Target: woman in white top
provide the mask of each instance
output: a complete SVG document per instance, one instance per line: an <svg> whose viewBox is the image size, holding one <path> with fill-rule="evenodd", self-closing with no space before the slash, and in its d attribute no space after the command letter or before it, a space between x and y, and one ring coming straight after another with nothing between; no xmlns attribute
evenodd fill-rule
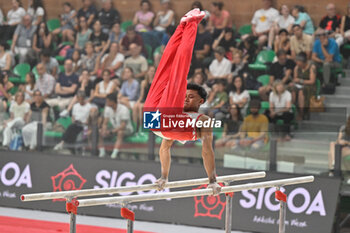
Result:
<svg viewBox="0 0 350 233"><path fill-rule="evenodd" d="M123 54L119 52L119 47L120 45L116 42L112 42L109 51L109 53L104 55L101 60L102 53L98 56L96 61L97 65L97 73L98 77L100 77L103 70L107 69L111 71L118 77L120 77L122 72L123 63L125 58Z"/></svg>
<svg viewBox="0 0 350 233"><path fill-rule="evenodd" d="M14 32L18 24L22 23L22 19L26 13L24 9L23 7L22 9L22 4L20 0L12 0L12 6L11 10L8 11L7 16L7 20L3 25L1 28L3 33L4 33L4 39L5 41L10 40L12 39Z"/></svg>
<svg viewBox="0 0 350 233"><path fill-rule="evenodd" d="M3 42L0 42L0 70L5 71L9 71L11 68L11 64L12 60L11 55L10 53L6 51L7 47L7 43L5 41L1 41Z"/></svg>
<svg viewBox="0 0 350 233"><path fill-rule="evenodd" d="M248 91L246 90L245 90L243 77L237 76L235 77L234 77L231 85L231 90L229 93L229 99L230 107L238 110L242 116L246 115L248 105L250 100L250 96Z"/></svg>
<svg viewBox="0 0 350 233"><path fill-rule="evenodd" d="M171 8L170 4L170 0L163 0L161 1L162 5L162 10L158 12L156 17L154 21L154 29L157 31L165 32L166 28L171 25L174 25L175 23L174 12Z"/></svg>
<svg viewBox="0 0 350 233"><path fill-rule="evenodd" d="M280 14L276 19L274 23L273 27L271 27L269 34L269 45L273 46L274 41L278 36L278 32L282 29L286 29L290 35L292 32L292 26L293 26L295 21L294 17L290 14L290 10L287 5L282 5L280 10Z"/></svg>
<svg viewBox="0 0 350 233"><path fill-rule="evenodd" d="M10 118L6 121L4 122L3 139L3 146L8 147L10 144L10 142L16 129L21 129L29 120L29 115L30 107L29 103L25 102L24 99L24 93L20 91L18 92L17 92L15 97L15 101L12 102L10 108Z"/></svg>
<svg viewBox="0 0 350 233"><path fill-rule="evenodd" d="M290 92L286 88L281 80L276 80L273 85L273 90L270 94L269 99L270 107L268 117L271 123L276 124L278 120L283 120L284 124L280 127L275 126L275 129L283 134L284 140L291 140L290 133L290 124L294 117L292 110L292 96Z"/></svg>
<svg viewBox="0 0 350 233"><path fill-rule="evenodd" d="M28 6L27 13L32 16L33 20L32 24L34 25L38 25L40 22L45 21L45 12L43 2L42 0L28 0Z"/></svg>
<svg viewBox="0 0 350 233"><path fill-rule="evenodd" d="M95 88L94 97L92 101L92 103L96 104L99 108L103 108L105 104L107 95L115 91L116 89L116 84L115 82L111 80L111 74L110 70L107 69L103 71L102 74L103 81L99 82L96 86Z"/></svg>
<svg viewBox="0 0 350 233"><path fill-rule="evenodd" d="M34 92L35 84L35 75L31 72L29 72L26 76L26 83L25 85L21 85L19 89L20 91L24 92L25 96L25 100L30 103L34 102L33 101Z"/></svg>

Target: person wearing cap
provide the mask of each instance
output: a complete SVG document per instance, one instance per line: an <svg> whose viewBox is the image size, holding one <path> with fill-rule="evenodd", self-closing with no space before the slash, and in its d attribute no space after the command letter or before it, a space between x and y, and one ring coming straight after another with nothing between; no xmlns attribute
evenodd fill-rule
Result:
<svg viewBox="0 0 350 233"><path fill-rule="evenodd" d="M229 78L231 71L232 65L230 61L226 58L225 59L225 54L226 52L224 48L220 46L219 46L215 49L214 54L215 58L212 62L209 67L209 70L207 70L208 79L210 80L221 79L226 80Z"/></svg>
<svg viewBox="0 0 350 233"><path fill-rule="evenodd" d="M330 81L331 73L331 69L334 68L341 67L341 60L339 48L336 42L333 38L329 38L328 33L328 32L323 29L319 29L316 33L317 38L314 44L312 54L312 60L316 63L318 67L322 67L323 69L323 83L324 85L329 83Z"/></svg>
<svg viewBox="0 0 350 233"><path fill-rule="evenodd" d="M329 32L330 33L330 37L335 38L336 41L338 45L339 46L343 44L343 38L340 32L341 16L336 13L336 8L334 4L332 3L331 3L326 6L327 15L322 18L320 22L319 27Z"/></svg>
<svg viewBox="0 0 350 233"><path fill-rule="evenodd" d="M249 148L255 150L262 148L266 144L268 140L267 131L268 133L268 126L269 122L267 117L263 114L260 114L259 112L261 105L260 101L254 98L250 103L250 114L246 117L245 117L241 127L239 133L238 133L232 137L235 137L224 145L229 146L233 149L245 148Z"/></svg>
<svg viewBox="0 0 350 233"><path fill-rule="evenodd" d="M293 81L290 85L293 89L293 97L294 101L298 96L298 108L299 108L297 120L301 120L305 118L307 119L309 115L309 111L308 110L310 102L310 98L316 94L316 77L317 73L315 65L308 62L306 53L302 52L296 56L296 65L294 69L294 76Z"/></svg>
<svg viewBox="0 0 350 233"><path fill-rule="evenodd" d="M312 50L313 42L313 37L310 35L304 33L302 27L298 24L294 24L292 28L293 33L294 35L290 37L291 51L291 58L295 60L296 55L300 53L301 52L305 52L307 55L307 59L311 59Z"/></svg>

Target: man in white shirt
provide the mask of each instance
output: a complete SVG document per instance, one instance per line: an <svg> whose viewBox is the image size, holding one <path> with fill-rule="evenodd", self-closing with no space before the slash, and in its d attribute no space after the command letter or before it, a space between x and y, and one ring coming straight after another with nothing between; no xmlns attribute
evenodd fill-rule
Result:
<svg viewBox="0 0 350 233"><path fill-rule="evenodd" d="M136 79L142 79L145 75L148 69L148 64L146 58L141 55L141 46L140 46L135 43L131 43L133 44L130 44L129 48L131 55L130 57L126 59L124 63L124 67L128 67L132 68L134 74Z"/></svg>
<svg viewBox="0 0 350 233"><path fill-rule="evenodd" d="M252 31L254 36L258 38L259 42L259 46L262 47L267 41L269 32L273 25L279 15L279 13L276 9L272 7L272 0L262 0L263 4L263 8L256 11L251 22L252 24Z"/></svg>
<svg viewBox="0 0 350 233"><path fill-rule="evenodd" d="M76 142L78 136L84 129L84 128L88 126L88 122L91 111L93 107L91 104L85 101L85 92L81 90L77 92L77 100L78 102L73 106L72 113L72 122L73 122L67 129L63 135L62 140L62 141L55 146L54 150L59 150L63 148L64 144L64 143L68 143L73 144Z"/></svg>
<svg viewBox="0 0 350 233"><path fill-rule="evenodd" d="M222 79L227 80L230 75L232 66L231 62L227 59L225 57L225 50L222 46L218 46L214 52L215 58L212 62L209 67L208 78L210 80Z"/></svg>
<svg viewBox="0 0 350 233"><path fill-rule="evenodd" d="M103 124L99 134L100 136L99 157L104 157L106 154L103 141L104 138L110 136L117 135L117 139L114 145L113 151L110 158L116 158L121 147L122 142L124 137L129 135L133 132L133 128L131 124L131 118L130 113L127 107L117 102L117 97L118 99L117 93L112 93L107 95L106 102L106 106L104 110L104 115ZM109 128L108 126L109 122L113 128Z"/></svg>
<svg viewBox="0 0 350 233"><path fill-rule="evenodd" d="M42 63L40 63L36 66L38 74L38 78L36 81L35 86L35 90L39 90L42 94L44 98L45 99L50 98L53 93L55 86L56 81L54 77L46 72L46 68L44 64Z"/></svg>

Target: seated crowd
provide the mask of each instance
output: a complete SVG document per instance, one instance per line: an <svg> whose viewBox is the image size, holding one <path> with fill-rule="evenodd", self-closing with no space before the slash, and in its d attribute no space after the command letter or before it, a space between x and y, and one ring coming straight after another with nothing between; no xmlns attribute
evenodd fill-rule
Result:
<svg viewBox="0 0 350 233"><path fill-rule="evenodd" d="M76 10L68 1L63 4L60 16L60 26L55 28L50 27L43 0L31 0L25 11L20 0L11 0L12 8L7 13L6 22L0 8L0 128L3 137L2 145L7 148L16 133L22 132L24 147L34 151L37 145L36 137L38 121L42 123L45 130L51 130L60 118L71 117L72 123L63 133L62 140L55 147L58 151L66 144L74 144L81 133L90 139L92 125L97 123L99 130L99 152L101 157L106 155L104 144L105 137L116 138L111 158L116 158L126 136L142 136L142 108L164 49L176 26L175 13L172 9L170 0L161 0L161 9L155 13L149 0L141 0L140 6L129 26L125 28L121 15L110 0L101 0L101 10L97 9L91 0L82 0L81 8ZM309 119L310 98L320 94L319 89L329 89L337 83L334 70L342 66L340 47L350 39L350 5L346 16L337 15L334 3L326 5L326 13L316 30L312 20L304 7L283 5L279 11L272 7L272 0L262 0L262 8L255 12L251 21L251 31L235 30L231 17L235 12L226 11L222 2L213 1L204 18L199 24L188 81L203 86L208 93L208 98L199 111L224 122L224 134L216 142L217 146L262 148L268 141L269 121L284 140L290 140L292 121ZM19 64L28 64L31 70L22 76L15 71ZM200 1L196 1L189 7L204 10ZM266 58L271 53L273 58Z"/></svg>

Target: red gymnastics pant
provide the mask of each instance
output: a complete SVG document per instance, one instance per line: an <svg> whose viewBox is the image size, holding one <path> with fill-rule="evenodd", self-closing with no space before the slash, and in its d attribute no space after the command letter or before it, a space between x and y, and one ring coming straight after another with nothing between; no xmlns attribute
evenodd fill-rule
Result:
<svg viewBox="0 0 350 233"><path fill-rule="evenodd" d="M198 20L184 24L180 24L173 35L170 39L166 47L158 67L144 106L144 111L153 111L156 109L161 109L183 110L187 87L187 77L191 62L193 50L197 32Z"/></svg>

